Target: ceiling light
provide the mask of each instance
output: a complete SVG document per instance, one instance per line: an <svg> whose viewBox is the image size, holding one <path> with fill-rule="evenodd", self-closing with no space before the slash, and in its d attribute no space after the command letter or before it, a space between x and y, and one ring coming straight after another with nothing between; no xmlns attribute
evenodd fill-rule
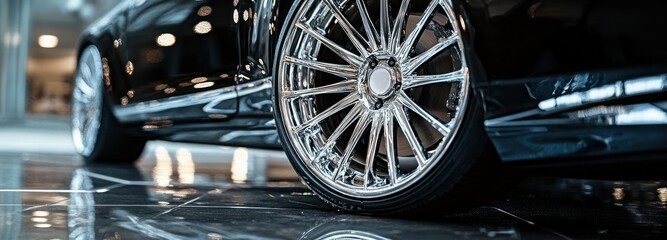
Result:
<svg viewBox="0 0 667 240"><path fill-rule="evenodd" d="M38 43L40 47L45 48L53 48L57 47L59 41L58 37L57 37L53 35L42 35L38 37Z"/></svg>

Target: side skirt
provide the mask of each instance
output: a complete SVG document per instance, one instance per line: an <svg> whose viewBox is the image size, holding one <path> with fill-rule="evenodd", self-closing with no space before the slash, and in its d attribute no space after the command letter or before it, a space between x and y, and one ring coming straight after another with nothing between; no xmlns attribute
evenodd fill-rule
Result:
<svg viewBox="0 0 667 240"><path fill-rule="evenodd" d="M503 160L509 162L535 160L576 158L593 160L624 155L631 157L633 153L667 153L667 81L667 74L662 74L611 82L540 100L534 109L487 120L485 126L490 137Z"/></svg>

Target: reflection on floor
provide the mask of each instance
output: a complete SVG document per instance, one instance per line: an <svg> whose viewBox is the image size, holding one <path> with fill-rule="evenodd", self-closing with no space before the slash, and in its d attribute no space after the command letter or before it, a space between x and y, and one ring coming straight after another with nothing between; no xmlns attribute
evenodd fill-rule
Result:
<svg viewBox="0 0 667 240"><path fill-rule="evenodd" d="M544 178L530 178L506 197L466 213L440 217L436 220L383 218L345 214L332 209L301 184L281 152L160 142L150 143L144 157L134 166L84 164L75 156L67 154L0 153L0 239L323 239L417 239L500 239L666 239L667 205L667 185L663 182L615 182Z"/></svg>

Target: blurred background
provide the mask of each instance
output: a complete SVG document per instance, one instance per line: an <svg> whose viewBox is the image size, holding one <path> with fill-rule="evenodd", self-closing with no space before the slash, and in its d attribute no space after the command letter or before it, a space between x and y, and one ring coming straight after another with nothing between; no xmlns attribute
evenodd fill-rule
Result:
<svg viewBox="0 0 667 240"><path fill-rule="evenodd" d="M76 48L81 34L88 25L114 7L121 0L1 0L0 6L0 151L23 152L31 151L73 153L73 147L69 135L69 117L71 106L70 96L76 65Z"/></svg>
<svg viewBox="0 0 667 240"><path fill-rule="evenodd" d="M117 4L120 0L2 0L0 4L0 32L4 35L0 39L0 111L0 121L9 122L18 122L28 120L32 117L43 117L62 118L70 113L70 101L71 87L76 66L76 49L79 37L84 29L93 21L105 13Z"/></svg>

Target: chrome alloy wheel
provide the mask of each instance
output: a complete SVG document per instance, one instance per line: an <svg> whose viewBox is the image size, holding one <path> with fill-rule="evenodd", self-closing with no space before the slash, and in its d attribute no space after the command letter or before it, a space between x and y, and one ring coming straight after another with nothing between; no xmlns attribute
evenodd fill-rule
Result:
<svg viewBox="0 0 667 240"><path fill-rule="evenodd" d="M354 198L376 198L396 193L423 179L435 165L440 164L461 124L469 93L468 72L462 50L461 29L465 28L448 0L432 0L421 7L425 10L411 13L411 0L402 0L399 7L384 0L374 1L356 0L305 0L293 13L291 27L284 32L276 77L277 106L285 133L284 141L288 141L298 159L312 175L337 192ZM389 11L393 5L396 11Z"/></svg>
<svg viewBox="0 0 667 240"><path fill-rule="evenodd" d="M82 53L80 57L73 89L72 118L72 132L75 148L82 156L89 156L93 151L97 139L100 126L100 121L102 104L103 70L101 55L95 46L88 46Z"/></svg>

